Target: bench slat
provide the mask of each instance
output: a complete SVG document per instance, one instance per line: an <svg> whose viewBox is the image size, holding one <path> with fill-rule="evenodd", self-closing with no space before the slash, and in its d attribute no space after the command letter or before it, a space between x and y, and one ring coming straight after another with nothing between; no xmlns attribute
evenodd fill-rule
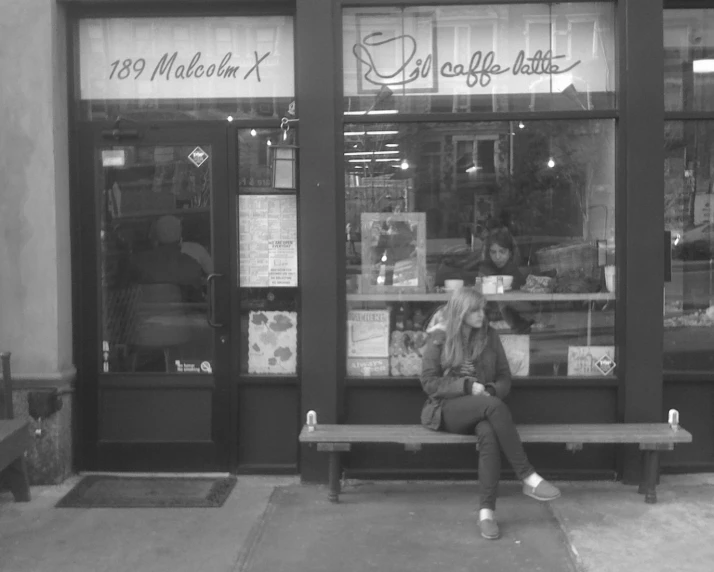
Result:
<svg viewBox="0 0 714 572"><path fill-rule="evenodd" d="M517 425L522 442L553 443L687 443L692 442L692 435L680 426L676 432L666 423L605 423L601 424L560 424L538 425ZM446 444L473 443L477 441L475 435L458 435L442 432L432 431L420 425L317 425L314 431L310 431L304 426L298 439L304 443L385 443L408 444Z"/></svg>

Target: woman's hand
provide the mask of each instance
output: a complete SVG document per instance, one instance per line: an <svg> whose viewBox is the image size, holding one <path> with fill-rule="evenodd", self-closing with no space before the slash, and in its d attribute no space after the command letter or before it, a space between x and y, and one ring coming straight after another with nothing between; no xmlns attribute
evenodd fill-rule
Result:
<svg viewBox="0 0 714 572"><path fill-rule="evenodd" d="M486 393L484 385L476 381L475 380L472 386L472 392L471 390L472 395L477 395L484 394Z"/></svg>

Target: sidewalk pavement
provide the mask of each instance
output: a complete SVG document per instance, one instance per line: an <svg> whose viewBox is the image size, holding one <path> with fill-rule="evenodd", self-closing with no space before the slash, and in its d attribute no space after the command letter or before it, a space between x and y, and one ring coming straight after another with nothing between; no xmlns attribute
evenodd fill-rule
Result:
<svg viewBox="0 0 714 572"><path fill-rule="evenodd" d="M522 496L516 483L504 483L500 509L503 537L491 542L478 537L475 484L462 482L347 482L339 506L327 503L325 486L301 485L297 477L242 476L224 507L209 509L54 509L54 504L79 480L77 475L59 486L33 487L31 503L13 503L10 493L0 493L0 572L249 572L289 570L293 572L377 570L453 570L555 572L537 563L547 561L548 553L568 554L569 563L561 568L581 572L711 572L714 568L714 475L663 476L658 487L659 503L647 506L634 487L615 482L559 482L563 496L545 507ZM432 562L424 562L425 525L445 516L439 500L464 509L448 540L458 546L458 562L444 561L442 553ZM379 532L372 532L368 553L355 559L353 554L334 549L335 538L345 546L379 522ZM534 560L529 556L517 556L529 544L545 551ZM538 511L514 523L513 508ZM548 526L558 530L557 535L543 536ZM313 547L307 556L300 548L304 544ZM511 560L499 559L500 551ZM400 521L400 514L413 515ZM392 520L383 520L392 512Z"/></svg>

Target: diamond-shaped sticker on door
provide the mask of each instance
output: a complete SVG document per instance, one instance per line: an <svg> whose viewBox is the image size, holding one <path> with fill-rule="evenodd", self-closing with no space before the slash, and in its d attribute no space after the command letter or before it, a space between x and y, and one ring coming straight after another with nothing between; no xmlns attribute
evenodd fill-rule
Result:
<svg viewBox="0 0 714 572"><path fill-rule="evenodd" d="M209 157L207 153L198 146L188 155L188 159L197 167L200 167Z"/></svg>
<svg viewBox="0 0 714 572"><path fill-rule="evenodd" d="M616 366L615 362L606 354L595 363L595 367L604 375L608 375Z"/></svg>

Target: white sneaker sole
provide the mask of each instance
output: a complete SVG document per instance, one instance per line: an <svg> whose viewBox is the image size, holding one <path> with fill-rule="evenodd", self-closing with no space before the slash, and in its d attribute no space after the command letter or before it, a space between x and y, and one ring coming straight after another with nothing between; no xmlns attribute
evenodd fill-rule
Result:
<svg viewBox="0 0 714 572"><path fill-rule="evenodd" d="M540 497L530 492L523 491L526 496L528 496L533 499L542 502L548 502L554 500L555 500L561 496L560 491L556 496L550 497Z"/></svg>

